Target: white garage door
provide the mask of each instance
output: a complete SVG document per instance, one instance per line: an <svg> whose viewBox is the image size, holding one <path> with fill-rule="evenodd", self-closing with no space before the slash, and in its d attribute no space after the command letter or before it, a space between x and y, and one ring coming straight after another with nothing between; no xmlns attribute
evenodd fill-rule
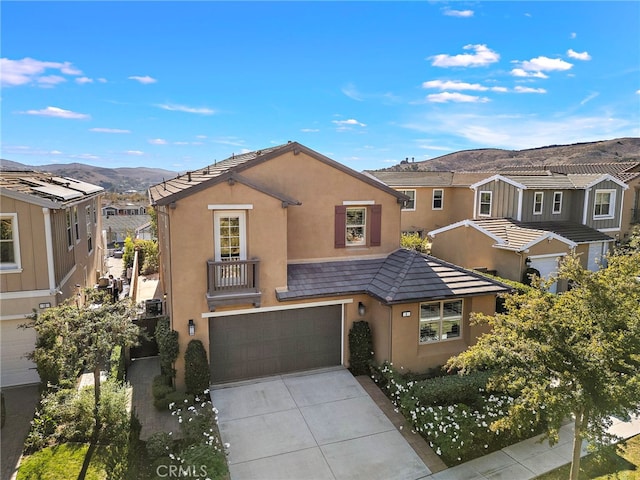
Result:
<svg viewBox="0 0 640 480"><path fill-rule="evenodd" d="M35 346L36 335L34 329L22 329L17 327L27 322L26 318L17 320L0 320L0 335L1 359L0 370L1 372L0 383L2 387L17 385L38 383L40 380L35 368L35 364L26 358L25 355L33 351Z"/></svg>
<svg viewBox="0 0 640 480"><path fill-rule="evenodd" d="M531 262L530 267L535 269L539 271L541 278L548 279L550 276L557 275L558 271L558 261L560 256L556 255L552 255L548 256L543 256L535 257L531 257ZM557 281L549 287L549 291L556 294L557 288Z"/></svg>

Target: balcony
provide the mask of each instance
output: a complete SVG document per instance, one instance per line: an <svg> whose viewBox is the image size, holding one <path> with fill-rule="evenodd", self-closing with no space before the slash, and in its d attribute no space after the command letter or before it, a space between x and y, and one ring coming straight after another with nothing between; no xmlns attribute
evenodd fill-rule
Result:
<svg viewBox="0 0 640 480"><path fill-rule="evenodd" d="M252 304L256 307L260 307L261 296L259 285L259 260L254 260L207 261L207 291L206 295L209 311L213 312L217 307L222 306Z"/></svg>

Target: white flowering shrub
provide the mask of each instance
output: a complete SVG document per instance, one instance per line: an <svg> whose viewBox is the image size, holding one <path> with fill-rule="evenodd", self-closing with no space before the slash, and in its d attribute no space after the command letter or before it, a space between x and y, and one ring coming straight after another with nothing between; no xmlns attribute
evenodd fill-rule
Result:
<svg viewBox="0 0 640 480"><path fill-rule="evenodd" d="M486 391L484 387L488 378L487 373L471 377L457 377L452 380L442 377L419 381L407 381L390 363L384 363L373 377L397 408L411 424L416 432L422 435L448 466L452 466L492 452L523 439L533 436L541 430L543 416L533 411L520 411L521 424L517 431L505 429L503 420L511 408L518 408L515 398L506 394L491 393ZM443 386L451 389L448 403L444 401L445 397L439 394L433 394L433 390ZM448 404L440 405L434 404L434 399Z"/></svg>
<svg viewBox="0 0 640 480"><path fill-rule="evenodd" d="M166 452L155 461L154 470L159 477L168 471L165 467L171 465L181 467L182 478L193 480L211 480L227 478L228 472L226 457L230 445L221 443L217 427L218 412L208 397L209 390L205 390L203 395L197 395L193 400L185 399L180 402L173 402L168 405L172 415L177 417L180 428L180 435L174 435L172 431L166 434L170 437L181 437L172 441L170 448L165 448Z"/></svg>

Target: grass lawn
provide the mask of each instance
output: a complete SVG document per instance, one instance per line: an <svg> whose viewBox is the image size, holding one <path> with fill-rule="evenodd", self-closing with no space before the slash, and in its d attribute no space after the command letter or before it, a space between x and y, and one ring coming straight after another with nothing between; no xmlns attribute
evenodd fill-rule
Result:
<svg viewBox="0 0 640 480"><path fill-rule="evenodd" d="M90 444L82 444L68 443L43 449L23 459L18 471L17 480L77 480L82 469ZM106 468L107 446L98 446L93 453L84 480L104 480L106 476Z"/></svg>
<svg viewBox="0 0 640 480"><path fill-rule="evenodd" d="M582 459L579 480L603 480L607 479L624 480L635 480L640 479L640 434L629 439L626 446L619 454L611 454L600 460L593 455L588 455ZM564 480L569 479L570 465L567 465L536 478L536 480Z"/></svg>

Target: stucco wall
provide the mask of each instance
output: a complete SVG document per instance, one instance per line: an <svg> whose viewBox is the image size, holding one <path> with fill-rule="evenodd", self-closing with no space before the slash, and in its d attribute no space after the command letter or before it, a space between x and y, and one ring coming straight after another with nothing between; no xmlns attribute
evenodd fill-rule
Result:
<svg viewBox="0 0 640 480"><path fill-rule="evenodd" d="M401 219L402 231L414 231L421 228L426 236L427 232L473 216L473 191L467 187L392 187L398 190L416 190L415 210L403 210ZM433 209L433 190L443 190L443 207L440 211Z"/></svg>

